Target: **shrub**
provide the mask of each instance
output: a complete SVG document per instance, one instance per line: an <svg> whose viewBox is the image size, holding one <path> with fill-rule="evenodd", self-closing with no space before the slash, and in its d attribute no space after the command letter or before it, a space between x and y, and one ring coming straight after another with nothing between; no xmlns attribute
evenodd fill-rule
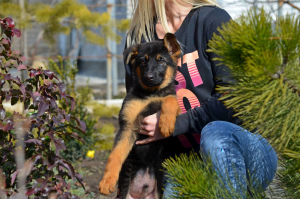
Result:
<svg viewBox="0 0 300 199"><path fill-rule="evenodd" d="M74 109L76 101L66 91L66 87L52 71L40 68L34 69L24 64L20 53L11 50L11 45L12 37L16 35L20 36L20 31L14 28L14 22L11 18L0 19L1 30L0 45L0 64L1 68L0 75L0 151L0 167L3 171L5 179L7 197L17 193L22 195L22 188L27 196L33 195L42 198L47 198L51 192L62 198L70 198L72 194L70 192L70 186L67 182L68 179L77 180L83 187L81 176L74 169L72 165L60 156L60 151L66 149L65 142L62 138L70 137L75 140L83 141L81 137L74 131L85 132L86 126L83 121L70 114ZM20 113L15 112L11 114L7 113L3 102L9 102L12 106L19 102L23 103L24 111ZM12 70L17 70L27 74L28 77L23 80L19 77L12 74ZM60 108L56 100L64 100L70 108ZM20 183L23 179L24 184ZM25 183L26 187L22 187Z"/></svg>
<svg viewBox="0 0 300 199"><path fill-rule="evenodd" d="M75 87L75 79L78 71L76 65L76 63L72 63L68 60L63 61L59 55L58 62L54 62L53 60L49 60L49 63L47 67L56 73L61 81L66 85L66 92L73 96L76 101L75 108L71 110L69 104L64 100L59 100L59 106L64 109L69 110L70 114L77 117L81 120L85 121L86 125L85 133L82 133L80 130L69 128L66 129L66 133L71 133L76 132L83 140L84 138L85 143L79 142L68 136L64 136L65 144L67 149L60 152L62 156L69 161L75 162L80 159L85 158L87 151L93 149L94 142L92 136L93 133L97 130L94 126L98 119L94 117L95 116L86 110L87 103L91 101L91 97L92 89L88 85L87 81L87 86L79 87ZM77 121L70 121L73 123Z"/></svg>

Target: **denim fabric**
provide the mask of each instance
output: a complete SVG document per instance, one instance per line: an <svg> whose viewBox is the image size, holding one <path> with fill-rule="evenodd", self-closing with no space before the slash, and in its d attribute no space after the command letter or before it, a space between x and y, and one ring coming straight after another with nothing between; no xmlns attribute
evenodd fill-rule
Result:
<svg viewBox="0 0 300 199"><path fill-rule="evenodd" d="M278 161L276 153L267 140L257 134L252 133L232 123L220 121L215 121L206 125L201 132L200 147L200 153L205 162L208 158L212 161L215 170L218 174L221 180L220 184L223 189L232 190L238 194L238 197L232 197L235 198L247 198L247 190L251 186L251 190L260 191L265 190L274 177L277 169L277 165ZM165 187L164 198L175 198L171 196L175 194L172 190L172 184L168 183Z"/></svg>

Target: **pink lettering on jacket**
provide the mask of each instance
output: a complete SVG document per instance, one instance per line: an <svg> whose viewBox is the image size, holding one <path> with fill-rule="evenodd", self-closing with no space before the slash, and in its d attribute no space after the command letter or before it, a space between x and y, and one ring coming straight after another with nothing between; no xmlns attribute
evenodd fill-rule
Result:
<svg viewBox="0 0 300 199"><path fill-rule="evenodd" d="M194 52L186 54L183 57L183 64L187 64L188 71L194 85L194 87L198 86L202 84L203 84L203 82L199 72L196 65L196 59L199 59L198 52L199 51L194 51Z"/></svg>
<svg viewBox="0 0 300 199"><path fill-rule="evenodd" d="M176 77L175 79L178 83L175 88L176 88L177 96L178 101L183 113L187 111L184 106L183 99L185 98L189 101L191 108L198 106L200 107L200 103L197 97L190 90L186 89L186 80L184 76L183 76L181 72L177 71ZM194 51L194 52L186 54L182 57L182 64L186 63L188 68L189 74L192 80L194 87L201 85L203 82L197 67L196 64L196 59L199 59L198 52L199 51ZM181 67L181 57L178 61L178 66Z"/></svg>
<svg viewBox="0 0 300 199"><path fill-rule="evenodd" d="M187 99L191 107L191 108L200 107L200 103L198 99L195 95L194 93L187 89L186 88L186 80L184 76L183 76L181 72L177 71L176 77L175 79L178 83L176 86L177 98L180 108L181 106L182 113L188 112L187 111L183 103L184 98ZM194 51L194 52L186 54L182 57L182 63L184 64L186 63L189 74L193 83L194 87L201 85L203 82L197 67L196 64L196 59L199 59L198 52L199 51ZM192 147L189 141L185 135L180 135L178 137L184 147L188 148ZM200 142L200 134L193 134L197 143L199 144ZM178 66L181 67L181 59L179 59L178 62Z"/></svg>

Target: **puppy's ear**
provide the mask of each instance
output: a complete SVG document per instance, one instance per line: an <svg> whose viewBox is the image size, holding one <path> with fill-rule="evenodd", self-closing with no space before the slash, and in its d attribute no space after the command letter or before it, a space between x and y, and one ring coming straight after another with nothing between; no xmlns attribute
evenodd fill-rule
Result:
<svg viewBox="0 0 300 199"><path fill-rule="evenodd" d="M168 50L171 56L174 57L178 57L180 54L181 53L180 46L177 41L175 35L171 33L167 33L166 35L165 33L164 40L164 45Z"/></svg>
<svg viewBox="0 0 300 199"><path fill-rule="evenodd" d="M123 55L123 59L125 67L126 73L129 76L131 76L132 70L132 64L134 63L136 55L138 54L138 45L134 46L131 46L131 47L124 50Z"/></svg>

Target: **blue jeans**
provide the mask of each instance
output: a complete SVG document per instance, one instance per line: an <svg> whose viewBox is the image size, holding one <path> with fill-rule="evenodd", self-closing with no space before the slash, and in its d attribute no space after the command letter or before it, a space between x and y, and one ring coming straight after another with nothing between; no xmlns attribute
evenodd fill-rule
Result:
<svg viewBox="0 0 300 199"><path fill-rule="evenodd" d="M208 158L212 161L214 170L219 175L221 182L220 184L223 189L232 190L239 195L232 198L247 198L247 189L249 189L249 184L255 191L261 191L265 190L274 177L277 169L277 165L278 161L276 153L267 140L257 134L252 133L232 123L221 121L215 121L206 125L201 132L200 147L200 153L205 162ZM174 198L174 194L176 195L172 190L172 183L167 183L165 187L164 198Z"/></svg>

